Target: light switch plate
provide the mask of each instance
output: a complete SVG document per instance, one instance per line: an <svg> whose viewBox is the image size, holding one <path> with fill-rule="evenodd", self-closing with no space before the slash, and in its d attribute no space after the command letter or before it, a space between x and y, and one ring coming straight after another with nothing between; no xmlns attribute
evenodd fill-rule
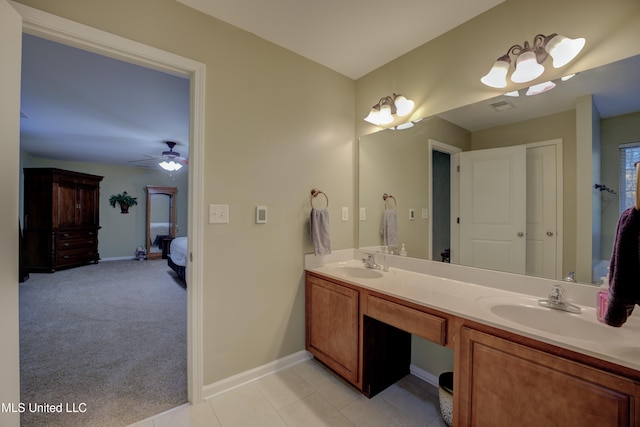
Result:
<svg viewBox="0 0 640 427"><path fill-rule="evenodd" d="M218 224L225 223L229 223L229 205L217 204L209 204L209 224L218 223Z"/></svg>
<svg viewBox="0 0 640 427"><path fill-rule="evenodd" d="M413 221L414 219L415 221L415 209L411 208L409 210L409 220Z"/></svg>
<svg viewBox="0 0 640 427"><path fill-rule="evenodd" d="M360 207L359 214L359 219L362 221L366 220L366 208L364 207Z"/></svg>
<svg viewBox="0 0 640 427"><path fill-rule="evenodd" d="M349 217L349 214L348 207L342 207L341 214L342 221L348 221Z"/></svg>

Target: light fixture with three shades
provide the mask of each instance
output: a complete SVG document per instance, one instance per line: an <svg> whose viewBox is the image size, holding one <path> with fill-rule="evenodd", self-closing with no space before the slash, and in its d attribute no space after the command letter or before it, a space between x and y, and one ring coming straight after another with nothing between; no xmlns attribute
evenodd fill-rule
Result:
<svg viewBox="0 0 640 427"><path fill-rule="evenodd" d="M409 114L414 109L414 102L399 94L393 93L393 95L384 97L379 100L379 102L372 107L368 115L364 120L375 125L384 125L392 123L395 119L394 115L398 117L403 117Z"/></svg>
<svg viewBox="0 0 640 427"><path fill-rule="evenodd" d="M534 80L544 73L545 69L542 64L550 55L553 60L553 68L560 68L574 59L585 45L585 38L571 39L561 35L554 33L547 36L538 33L534 38L532 47L526 40L524 46L514 45L509 48L506 54L498 58L488 74L481 78L481 82L488 86L495 88L503 88L507 86L506 78L511 64L511 54L515 55L515 69L511 76L511 81L515 83L524 83Z"/></svg>

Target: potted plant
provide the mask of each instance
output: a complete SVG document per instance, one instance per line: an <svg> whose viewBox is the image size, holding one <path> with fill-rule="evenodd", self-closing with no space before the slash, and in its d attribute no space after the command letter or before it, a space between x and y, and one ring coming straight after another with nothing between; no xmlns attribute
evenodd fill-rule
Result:
<svg viewBox="0 0 640 427"><path fill-rule="evenodd" d="M115 208L117 202L121 209L121 213L124 214L128 213L129 206L137 205L137 198L130 196L125 190L123 193L115 195L111 195L109 199L109 204Z"/></svg>

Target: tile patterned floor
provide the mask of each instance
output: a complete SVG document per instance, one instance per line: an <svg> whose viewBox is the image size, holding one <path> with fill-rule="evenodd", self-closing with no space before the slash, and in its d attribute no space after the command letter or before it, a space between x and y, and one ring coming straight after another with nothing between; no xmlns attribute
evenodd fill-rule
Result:
<svg viewBox="0 0 640 427"><path fill-rule="evenodd" d="M367 399L315 360L310 360L206 400L202 403L194 406L183 406L150 419L134 424L129 427L220 427L243 426L279 427L350 426L374 427L405 426L446 427L439 413L438 389L410 374L372 399Z"/></svg>

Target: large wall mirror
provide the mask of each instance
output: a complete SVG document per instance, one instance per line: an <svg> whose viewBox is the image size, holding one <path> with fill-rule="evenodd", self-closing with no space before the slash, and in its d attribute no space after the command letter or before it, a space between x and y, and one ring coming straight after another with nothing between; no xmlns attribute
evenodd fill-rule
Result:
<svg viewBox="0 0 640 427"><path fill-rule="evenodd" d="M563 279L577 264L579 221L588 216L592 223L593 243L592 273L578 279L590 284L606 273L619 213L619 145L640 140L640 57L636 56L581 73L566 81L554 81L556 88L538 95L526 97L524 88L517 97L501 96L417 121L412 128L403 130L388 129L359 138L359 247L380 251L384 243L381 228L385 208L397 210L397 240L390 249L396 251L404 244L409 256L544 277ZM585 210L576 194L581 185L592 189L593 202ZM591 113L588 124L581 120L579 112L587 98ZM391 207L383 198L384 193L394 196ZM607 190L595 189L594 184L605 185ZM589 152L587 160L575 154Z"/></svg>
<svg viewBox="0 0 640 427"><path fill-rule="evenodd" d="M148 259L158 259L162 257L163 249L166 251L166 247L176 235L176 201L177 187L150 186L146 186L147 200L147 237L146 242Z"/></svg>

